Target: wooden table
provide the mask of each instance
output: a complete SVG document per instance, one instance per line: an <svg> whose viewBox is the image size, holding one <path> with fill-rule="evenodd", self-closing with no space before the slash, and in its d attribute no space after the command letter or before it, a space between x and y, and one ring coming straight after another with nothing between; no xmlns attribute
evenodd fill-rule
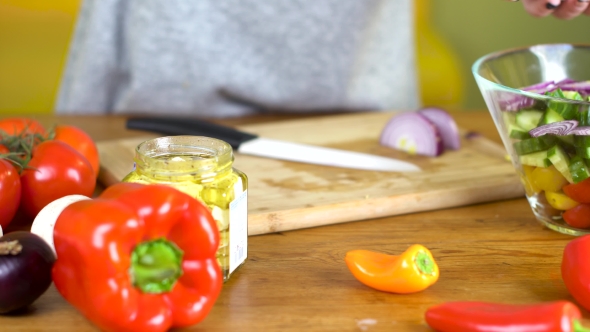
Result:
<svg viewBox="0 0 590 332"><path fill-rule="evenodd" d="M563 248L573 238L544 228L534 217L526 200L522 198L485 204L363 221L249 237L249 259L224 286L221 294L209 316L200 324L187 330L204 331L430 331L423 319L424 312L430 305L453 300L480 300L517 303L529 303L562 299L573 300L561 280L560 265ZM355 249L368 249L397 255L416 242L431 250L440 268L440 280L424 292L408 295L399 295L381 292L366 287L353 278L343 260L346 252ZM0 331L97 331L94 327L59 295L53 286L25 314L0 317ZM85 130L96 140L135 136L141 133L124 130L124 117L108 117L38 116L44 124L65 123L77 125ZM487 137L499 142L499 138L488 112L457 112L453 115L461 127L483 133ZM288 116L238 119L223 121L229 124L235 124L292 118Z"/></svg>

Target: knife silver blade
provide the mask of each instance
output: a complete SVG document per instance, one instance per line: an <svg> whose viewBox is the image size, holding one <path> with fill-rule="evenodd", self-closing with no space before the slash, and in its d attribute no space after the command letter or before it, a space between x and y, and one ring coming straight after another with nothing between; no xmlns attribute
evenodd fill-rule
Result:
<svg viewBox="0 0 590 332"><path fill-rule="evenodd" d="M193 118L148 117L129 118L126 124L127 128L155 132L167 135L186 135L207 136L223 140L229 143L235 151L239 153L268 158L336 167L366 170L394 172L418 172L422 170L416 165L406 161L369 154L292 142L261 137L253 134L240 131L233 128Z"/></svg>

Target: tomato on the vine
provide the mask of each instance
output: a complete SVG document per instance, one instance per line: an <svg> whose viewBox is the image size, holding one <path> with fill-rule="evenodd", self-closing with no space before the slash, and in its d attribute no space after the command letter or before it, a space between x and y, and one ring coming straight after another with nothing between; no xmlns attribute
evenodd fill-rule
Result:
<svg viewBox="0 0 590 332"><path fill-rule="evenodd" d="M19 175L17 169L12 164L12 163L4 159L0 159L0 225L3 229L11 222L18 209L21 198L21 184Z"/></svg>
<svg viewBox="0 0 590 332"><path fill-rule="evenodd" d="M43 125L38 121L30 118L20 117L15 117L13 118L6 118L0 120L0 131L1 131L9 135L32 134L39 134L45 137L47 133Z"/></svg>
<svg viewBox="0 0 590 332"><path fill-rule="evenodd" d="M99 168L99 157L96 145L90 136L85 132L75 126L67 125L59 125L55 127L55 134L54 139L65 143L69 145L88 159L95 173L95 176L98 176Z"/></svg>
<svg viewBox="0 0 590 332"><path fill-rule="evenodd" d="M21 198L21 210L27 216L32 218L36 216L41 209L51 202L64 196L75 194L91 196L96 184L96 178L90 162L73 148L63 142L55 140L49 140L41 143L32 150L32 157L27 166L21 174L22 193Z"/></svg>

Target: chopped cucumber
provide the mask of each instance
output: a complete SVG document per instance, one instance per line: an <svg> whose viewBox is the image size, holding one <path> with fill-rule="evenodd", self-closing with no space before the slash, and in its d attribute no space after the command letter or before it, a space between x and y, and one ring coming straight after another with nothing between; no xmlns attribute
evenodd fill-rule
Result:
<svg viewBox="0 0 590 332"><path fill-rule="evenodd" d="M542 150L544 151L540 151L519 156L520 163L524 165L526 165L538 167L549 167L551 164L551 162L547 155L548 150Z"/></svg>
<svg viewBox="0 0 590 332"><path fill-rule="evenodd" d="M559 115L563 119L556 121L561 121L564 119L570 120L576 118L577 114L577 108L575 105L569 104L567 102L555 100L551 100L548 104L548 108L545 114L550 113L547 111L551 110L554 113ZM551 92L546 93L546 95L562 99L574 99L572 98L568 98L560 88L556 90ZM553 121L551 122L545 122L548 123L557 122ZM570 95L570 93L567 94Z"/></svg>
<svg viewBox="0 0 590 332"><path fill-rule="evenodd" d="M548 149L555 145L557 140L555 136L549 135L545 135L537 137L533 137L519 141L513 143L515 150L518 155L524 155Z"/></svg>
<svg viewBox="0 0 590 332"><path fill-rule="evenodd" d="M529 132L524 131L516 129L512 129L509 134L510 138L519 139L524 139L531 138Z"/></svg>
<svg viewBox="0 0 590 332"><path fill-rule="evenodd" d="M535 110L521 110L516 113L515 117L515 121L516 125L528 132L529 131L537 127L544 113L543 111Z"/></svg>
<svg viewBox="0 0 590 332"><path fill-rule="evenodd" d="M559 113L551 108L548 108L543 115L540 121L539 120L539 125L543 125L556 122L563 121L566 119Z"/></svg>
<svg viewBox="0 0 590 332"><path fill-rule="evenodd" d="M569 169L570 167L570 172L572 176L573 182L576 183L580 182L590 177L590 170L585 160L579 156L575 156L571 158Z"/></svg>
<svg viewBox="0 0 590 332"><path fill-rule="evenodd" d="M555 167L570 183L574 182L569 168L570 166L570 159L566 152L558 145L555 145L547 151L547 157Z"/></svg>

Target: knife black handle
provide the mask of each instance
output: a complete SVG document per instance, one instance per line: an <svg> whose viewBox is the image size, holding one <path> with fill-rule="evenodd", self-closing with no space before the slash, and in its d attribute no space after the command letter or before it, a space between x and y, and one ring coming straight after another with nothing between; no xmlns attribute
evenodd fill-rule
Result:
<svg viewBox="0 0 590 332"><path fill-rule="evenodd" d="M162 134L171 136L180 135L206 136L216 138L227 142L235 150L239 149L240 144L259 137L256 135L240 131L233 128L217 124L202 120L190 118L160 117L151 117L137 117L129 118L126 123L126 128L131 129L155 132Z"/></svg>

